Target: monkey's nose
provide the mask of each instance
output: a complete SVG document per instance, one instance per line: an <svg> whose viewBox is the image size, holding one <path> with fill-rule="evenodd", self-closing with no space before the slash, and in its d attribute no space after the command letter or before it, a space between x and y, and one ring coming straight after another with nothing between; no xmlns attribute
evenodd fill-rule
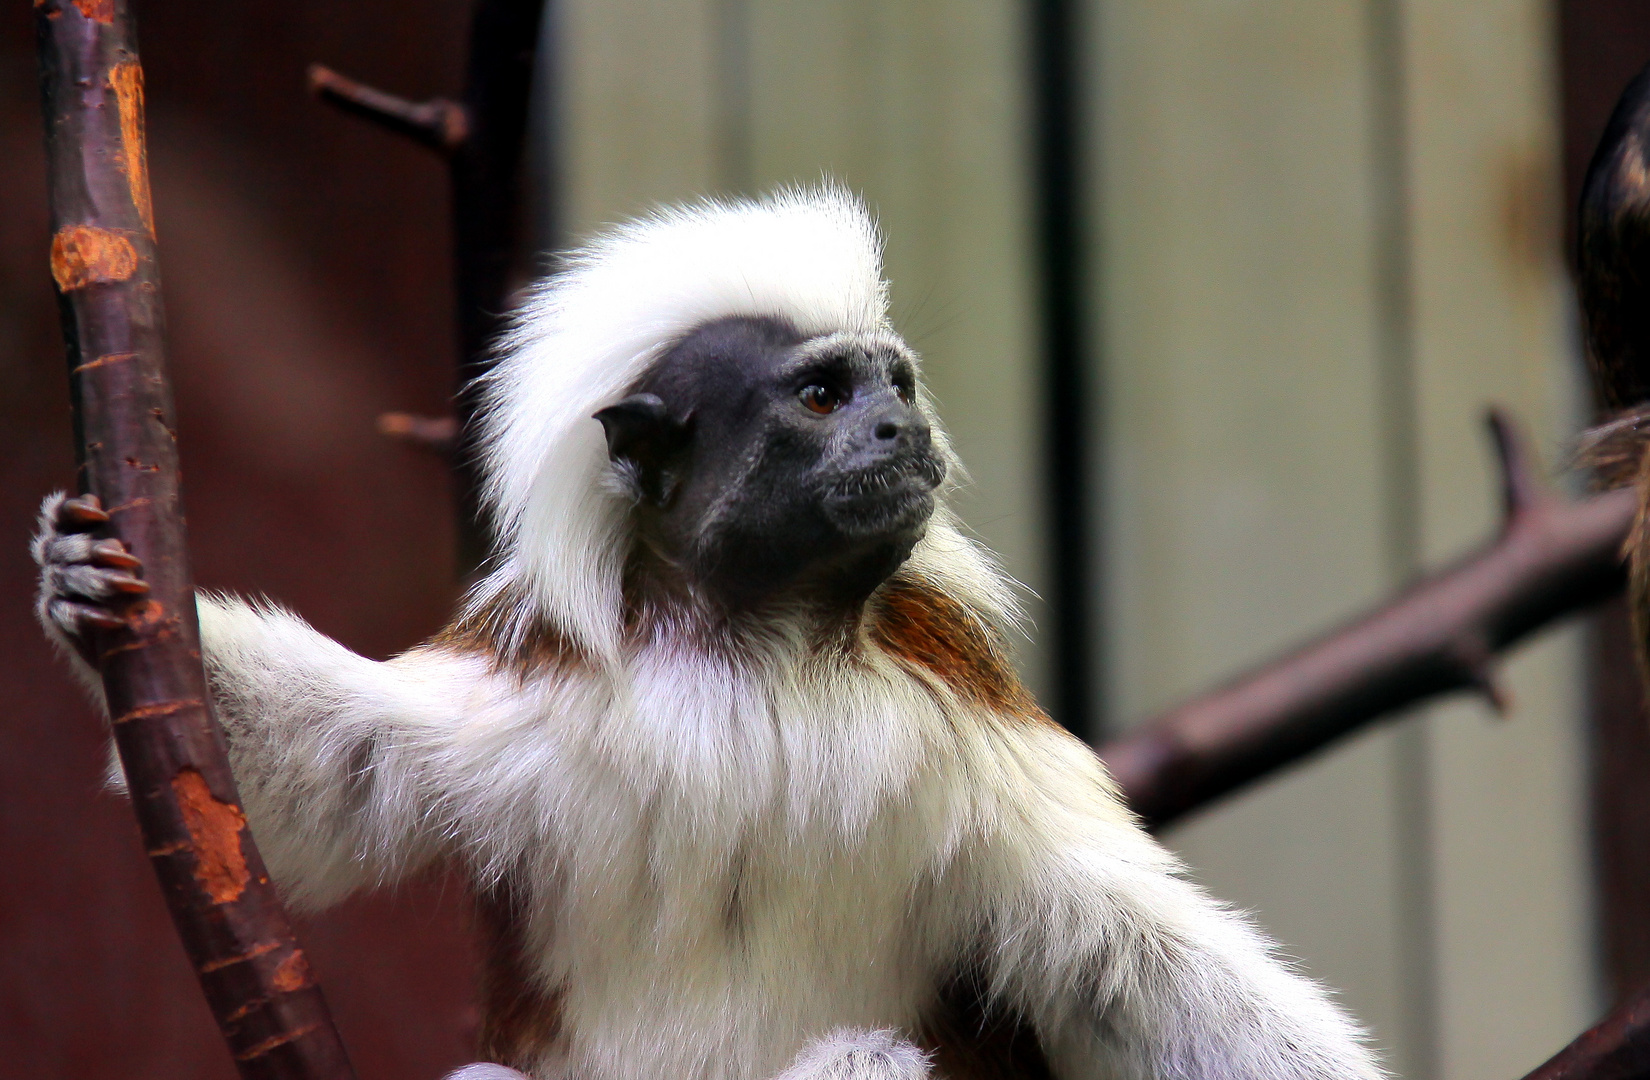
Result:
<svg viewBox="0 0 1650 1080"><path fill-rule="evenodd" d="M924 417L902 401L890 400L880 404L867 419L869 432L873 444L891 450L894 444L923 442L928 432L928 426Z"/></svg>
<svg viewBox="0 0 1650 1080"><path fill-rule="evenodd" d="M885 401L876 402L862 421L856 433L857 453L864 456L867 464L878 463L916 451L925 451L929 446L930 432L925 416L889 393Z"/></svg>

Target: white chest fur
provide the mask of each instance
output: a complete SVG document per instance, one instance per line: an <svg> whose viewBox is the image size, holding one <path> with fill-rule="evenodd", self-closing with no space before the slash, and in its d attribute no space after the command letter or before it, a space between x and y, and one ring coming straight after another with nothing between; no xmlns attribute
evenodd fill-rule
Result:
<svg viewBox="0 0 1650 1080"><path fill-rule="evenodd" d="M543 723L559 778L544 776L545 847L523 867L539 918L526 944L546 989L559 990L563 1036L544 1076L753 1078L773 1075L810 1039L841 1025L913 1028L940 975L935 957L947 953L966 915L946 902L950 858L968 815L941 706L904 671L867 667L829 685L813 685L806 671L751 673L696 657L644 656L628 671L623 690L589 688L580 708Z"/></svg>

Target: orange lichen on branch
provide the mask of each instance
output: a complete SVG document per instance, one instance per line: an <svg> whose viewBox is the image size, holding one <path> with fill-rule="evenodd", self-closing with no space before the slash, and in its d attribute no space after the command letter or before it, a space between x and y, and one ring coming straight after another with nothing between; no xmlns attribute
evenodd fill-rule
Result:
<svg viewBox="0 0 1650 1080"><path fill-rule="evenodd" d="M87 225L69 225L59 230L53 238L50 256L52 274L59 290L66 293L94 284L123 282L136 272L138 260L136 251L129 240L118 232Z"/></svg>
<svg viewBox="0 0 1650 1080"><path fill-rule="evenodd" d="M74 6L78 9L82 16L91 21L106 25L114 23L115 9L114 0L72 0Z"/></svg>
<svg viewBox="0 0 1650 1080"><path fill-rule="evenodd" d="M265 1055L274 1050L321 1028L321 1023L314 1023L264 1040L246 1051L234 1055L238 1061L249 1061Z"/></svg>
<svg viewBox="0 0 1650 1080"><path fill-rule="evenodd" d="M144 78L141 66L133 61L116 65L109 70L108 81L116 96L119 118L123 153L122 168L127 180L133 203L151 239L155 233L147 165L144 125Z"/></svg>
<svg viewBox="0 0 1650 1080"><path fill-rule="evenodd" d="M146 497L140 497L108 508L106 512L111 516L118 514L151 507L153 500Z"/></svg>
<svg viewBox="0 0 1650 1080"><path fill-rule="evenodd" d="M120 363L128 362L137 358L137 354L128 352L104 355L95 360L78 365L71 370L71 375L77 375L86 371ZM97 444L100 449L101 444Z"/></svg>
<svg viewBox="0 0 1650 1080"><path fill-rule="evenodd" d="M200 699L183 699L174 701L157 703L132 709L114 718L112 724L119 725L139 720L169 716L188 710L202 707L203 703Z"/></svg>
<svg viewBox="0 0 1650 1080"><path fill-rule="evenodd" d="M201 887L216 904L230 903L240 898L250 878L241 843L241 834L246 825L245 815L238 806L218 799L211 793L203 776L193 767L184 767L171 782L193 844L196 857L194 876Z"/></svg>
<svg viewBox="0 0 1650 1080"><path fill-rule="evenodd" d="M99 655L100 663L117 654L144 650L161 641L175 637L180 625L180 619L159 602L151 599L135 602L123 612L128 629L132 631L132 638L104 647Z"/></svg>
<svg viewBox="0 0 1650 1080"><path fill-rule="evenodd" d="M274 951L282 947L282 943L278 941L271 941L258 944L241 954L216 960L203 965L198 970L203 974L209 974L236 964L244 963L256 958Z"/></svg>
<svg viewBox="0 0 1650 1080"><path fill-rule="evenodd" d="M225 1019L232 1022L241 1020L268 1007L271 1002L266 998L253 998L226 1015Z"/></svg>
<svg viewBox="0 0 1650 1080"><path fill-rule="evenodd" d="M282 992L291 992L305 988L312 983L311 970L301 949L295 950L277 966L272 977L272 984L275 989Z"/></svg>

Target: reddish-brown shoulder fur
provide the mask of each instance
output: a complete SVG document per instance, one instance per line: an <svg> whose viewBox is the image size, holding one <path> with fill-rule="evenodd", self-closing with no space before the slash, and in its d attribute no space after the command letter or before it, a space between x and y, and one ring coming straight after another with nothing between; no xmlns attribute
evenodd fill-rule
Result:
<svg viewBox="0 0 1650 1080"><path fill-rule="evenodd" d="M483 953L480 992L481 1025L478 1050L484 1059L526 1071L534 1068L562 1037L562 994L544 990L532 977L521 932L524 918L508 885L503 885L477 896L475 908L479 942Z"/></svg>
<svg viewBox="0 0 1650 1080"><path fill-rule="evenodd" d="M1043 722L1047 719L1019 680L999 632L980 615L940 591L935 585L913 576L901 574L890 579L871 599L869 630L873 642L901 662L926 669L959 696L984 705L1000 713Z"/></svg>
<svg viewBox="0 0 1650 1080"><path fill-rule="evenodd" d="M489 654L500 668L510 670L523 677L549 670L569 670L586 665L587 659L580 648L558 628L546 621L536 622L515 642L505 642L503 630L517 601L512 593L504 592L494 598L485 606L462 613L433 637L428 644L469 652L479 652Z"/></svg>

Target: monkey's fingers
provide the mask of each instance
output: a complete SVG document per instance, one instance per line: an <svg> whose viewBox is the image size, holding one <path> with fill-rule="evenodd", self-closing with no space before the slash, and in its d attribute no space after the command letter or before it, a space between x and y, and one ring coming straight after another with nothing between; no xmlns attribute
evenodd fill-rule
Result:
<svg viewBox="0 0 1650 1080"><path fill-rule="evenodd" d="M117 539L106 539L97 542L90 547L89 560L93 565L111 569L141 571L142 561L130 553L123 542Z"/></svg>
<svg viewBox="0 0 1650 1080"><path fill-rule="evenodd" d="M120 573L109 573L102 575L102 579L114 592L126 595L140 595L148 593L150 589L149 583L140 578Z"/></svg>
<svg viewBox="0 0 1650 1080"><path fill-rule="evenodd" d="M88 494L74 498L64 499L58 508L57 523L60 528L66 531L79 530L107 522L111 519L102 507L99 497L94 494Z"/></svg>
<svg viewBox="0 0 1650 1080"><path fill-rule="evenodd" d="M88 601L105 604L117 601L121 598L142 595L150 591L150 585L142 579L121 570L110 570L83 562L53 563L45 569L42 575L42 588L53 597L77 601Z"/></svg>
<svg viewBox="0 0 1650 1080"><path fill-rule="evenodd" d="M77 639L89 629L117 629L126 625L125 620L104 607L63 599L55 599L49 602L47 613L51 621L72 639Z"/></svg>

